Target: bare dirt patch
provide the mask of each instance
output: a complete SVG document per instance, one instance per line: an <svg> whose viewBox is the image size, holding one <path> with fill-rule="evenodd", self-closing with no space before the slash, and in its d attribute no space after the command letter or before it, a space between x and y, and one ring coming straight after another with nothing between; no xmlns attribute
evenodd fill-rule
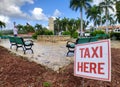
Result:
<svg viewBox="0 0 120 87"><path fill-rule="evenodd" d="M59 73L55 72L54 71L33 62L30 62L24 58L19 56L17 56L14 54L13 54L6 49L0 46L0 87L83 87L83 78L74 76L73 71L73 63L72 63L65 67L61 69ZM110 82L97 81L97 80L84 79L84 87L120 87L120 54L120 49L114 48L112 48L112 81ZM49 86L44 86L47 85Z"/></svg>

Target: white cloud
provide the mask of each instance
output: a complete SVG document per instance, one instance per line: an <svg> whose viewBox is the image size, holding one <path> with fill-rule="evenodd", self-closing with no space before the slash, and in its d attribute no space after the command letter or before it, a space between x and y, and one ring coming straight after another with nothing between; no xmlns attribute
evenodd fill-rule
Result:
<svg viewBox="0 0 120 87"><path fill-rule="evenodd" d="M1 15L0 16L0 21L7 23L11 22L10 21L9 17Z"/></svg>
<svg viewBox="0 0 120 87"><path fill-rule="evenodd" d="M57 9L56 9L53 14L53 17L57 17L61 16L62 13Z"/></svg>
<svg viewBox="0 0 120 87"><path fill-rule="evenodd" d="M43 9L39 8L34 8L32 12L31 11L32 15L32 18L35 20L42 20L47 21L48 19L48 17L43 13Z"/></svg>
<svg viewBox="0 0 120 87"><path fill-rule="evenodd" d="M10 20L10 18L6 16L0 15L0 21L4 22L6 24L6 28L2 28L5 29L12 29L13 28L13 24Z"/></svg>
<svg viewBox="0 0 120 87"><path fill-rule="evenodd" d="M101 2L105 1L103 0L93 0L93 4L97 5Z"/></svg>
<svg viewBox="0 0 120 87"><path fill-rule="evenodd" d="M35 2L32 0L0 0L0 14L5 15L11 17L15 17L13 18L17 17L22 18L26 18L28 15L25 13L21 11L20 7L26 3L34 4L33 3Z"/></svg>

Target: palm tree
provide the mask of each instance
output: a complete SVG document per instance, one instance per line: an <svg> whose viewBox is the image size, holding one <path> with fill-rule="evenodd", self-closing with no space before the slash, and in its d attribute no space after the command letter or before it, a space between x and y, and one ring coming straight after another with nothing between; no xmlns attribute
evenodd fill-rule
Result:
<svg viewBox="0 0 120 87"><path fill-rule="evenodd" d="M114 9L112 5L114 4L112 0L105 0L99 4L104 10L105 11L106 19L107 20L106 23L106 33L108 33L108 23L107 25L108 21L109 10L110 8L113 12L114 10Z"/></svg>
<svg viewBox="0 0 120 87"><path fill-rule="evenodd" d="M114 25L116 22L116 21L113 14L109 14L108 17L109 23L110 25Z"/></svg>
<svg viewBox="0 0 120 87"><path fill-rule="evenodd" d="M60 18L56 18L55 22L54 20L55 33L56 34L58 34L59 33L61 29L60 28L61 22Z"/></svg>
<svg viewBox="0 0 120 87"><path fill-rule="evenodd" d="M21 29L22 31L24 26L20 24L18 24L17 27L20 32Z"/></svg>
<svg viewBox="0 0 120 87"><path fill-rule="evenodd" d="M62 29L63 31L67 31L67 27L69 20L69 18L65 18L65 17L61 20L62 24Z"/></svg>
<svg viewBox="0 0 120 87"><path fill-rule="evenodd" d="M74 19L70 19L67 26L69 33L70 31L70 34L71 38L76 31L78 27L77 28L76 20Z"/></svg>
<svg viewBox="0 0 120 87"><path fill-rule="evenodd" d="M90 20L90 21L93 20L94 24L94 26L100 25L101 13L99 7L99 6L94 5L94 6L88 9L86 13L87 14L87 18L91 19Z"/></svg>
<svg viewBox="0 0 120 87"><path fill-rule="evenodd" d="M116 4L116 12L117 20L120 24L120 1L117 1Z"/></svg>
<svg viewBox="0 0 120 87"><path fill-rule="evenodd" d="M38 24L37 24L34 26L36 30L38 30L42 29L42 25Z"/></svg>
<svg viewBox="0 0 120 87"><path fill-rule="evenodd" d="M83 32L82 34L83 30L83 20L82 16L83 12L83 9L87 9L87 8L91 7L90 2L92 2L92 0L71 0L70 3L70 8L73 10L77 11L79 8L80 12L81 23L80 36L83 36Z"/></svg>
<svg viewBox="0 0 120 87"><path fill-rule="evenodd" d="M6 24L4 22L0 21L0 28L3 29L1 28L6 27Z"/></svg>

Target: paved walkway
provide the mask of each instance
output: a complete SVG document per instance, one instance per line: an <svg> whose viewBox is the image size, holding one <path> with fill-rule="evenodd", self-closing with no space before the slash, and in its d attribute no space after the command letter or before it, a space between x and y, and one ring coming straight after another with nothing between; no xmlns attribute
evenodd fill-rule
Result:
<svg viewBox="0 0 120 87"><path fill-rule="evenodd" d="M66 46L66 42L53 43L49 42L40 42L34 41L34 45L33 48L34 54L31 53L31 51L27 51L26 54L24 54L22 48L19 48L17 52L16 51L14 46L13 49L10 49L10 45L9 40L2 40L0 43L0 45L6 48L14 53L17 53L15 54L20 55L26 57L28 60L33 61L37 63L45 66L54 70L55 71L57 71L61 68L67 65L72 61L73 61L73 56L71 57L66 57L67 50Z"/></svg>

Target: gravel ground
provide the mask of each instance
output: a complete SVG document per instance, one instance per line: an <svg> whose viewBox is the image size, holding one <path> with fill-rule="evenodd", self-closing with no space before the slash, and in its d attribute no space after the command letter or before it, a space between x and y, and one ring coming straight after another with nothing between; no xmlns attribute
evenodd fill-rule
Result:
<svg viewBox="0 0 120 87"><path fill-rule="evenodd" d="M0 45L6 48L14 53L15 53L18 55L25 57L30 61L33 61L37 63L45 66L54 70L55 71L57 71L61 68L71 63L72 60L73 62L73 56L71 57L66 57L67 50L66 46L66 42L50 43L52 42L40 42L34 41L34 45L33 48L34 54L31 53L31 51L27 51L25 55L24 56L23 51L20 47L16 53L16 51L14 46L11 50L10 47L10 45L9 40L2 40L0 43Z"/></svg>
<svg viewBox="0 0 120 87"><path fill-rule="evenodd" d="M10 49L10 45L9 40L2 40L0 43L0 45L6 48L14 53L15 53L18 55L25 57L30 61L33 61L37 63L45 66L49 68L50 68L55 71L59 71L59 69L65 66L70 64L73 60L74 57L73 56L73 54L71 54L72 56L70 57L66 57L67 50L66 46L66 42L59 42L55 43L49 42L42 42L34 41L34 45L33 47L34 53L33 55L30 51L26 51L28 52L24 55L22 49L20 49L16 52L15 47L12 48L14 49ZM114 48L120 48L120 41L111 41L111 47Z"/></svg>

